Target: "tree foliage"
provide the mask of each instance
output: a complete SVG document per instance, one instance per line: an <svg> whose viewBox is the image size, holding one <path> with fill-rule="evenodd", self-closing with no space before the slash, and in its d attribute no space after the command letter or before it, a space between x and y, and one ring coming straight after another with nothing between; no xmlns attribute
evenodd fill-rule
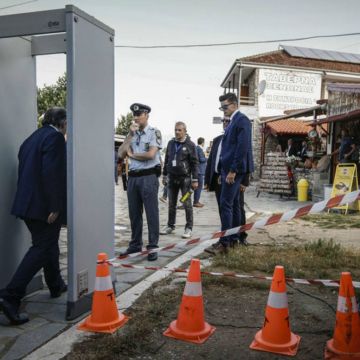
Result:
<svg viewBox="0 0 360 360"><path fill-rule="evenodd" d="M66 108L66 89L67 85L66 78L66 73L64 75L58 78L57 82L53 85L46 85L41 88L37 88L37 98L38 114L38 118L46 112L50 108L55 106L62 107Z"/></svg>
<svg viewBox="0 0 360 360"><path fill-rule="evenodd" d="M127 115L121 115L121 117L117 119L117 125L115 131L116 134L126 136L129 132L129 128L134 119L133 116L134 115L130 112L131 113L127 113Z"/></svg>

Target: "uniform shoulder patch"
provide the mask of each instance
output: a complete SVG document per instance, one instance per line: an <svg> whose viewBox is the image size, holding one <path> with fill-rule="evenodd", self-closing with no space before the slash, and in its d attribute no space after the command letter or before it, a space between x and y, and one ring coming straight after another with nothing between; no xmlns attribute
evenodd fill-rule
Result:
<svg viewBox="0 0 360 360"><path fill-rule="evenodd" d="M158 145L161 145L161 142L162 138L160 130L156 129L155 128L156 141Z"/></svg>

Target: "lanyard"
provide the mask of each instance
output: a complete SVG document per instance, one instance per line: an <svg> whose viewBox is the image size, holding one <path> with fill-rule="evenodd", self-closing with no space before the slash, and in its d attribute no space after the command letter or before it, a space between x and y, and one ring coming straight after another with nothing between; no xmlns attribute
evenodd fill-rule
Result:
<svg viewBox="0 0 360 360"><path fill-rule="evenodd" d="M177 153L183 145L182 143L176 143L175 141L175 157Z"/></svg>

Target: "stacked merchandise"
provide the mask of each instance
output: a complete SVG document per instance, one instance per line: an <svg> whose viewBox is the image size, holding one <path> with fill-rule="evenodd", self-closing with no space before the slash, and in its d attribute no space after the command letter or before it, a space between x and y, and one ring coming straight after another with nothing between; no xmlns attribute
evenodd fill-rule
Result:
<svg viewBox="0 0 360 360"><path fill-rule="evenodd" d="M273 193L290 196L293 192L293 179L291 171L287 163L287 158L284 154L280 153L267 153L265 159L265 165L262 166L261 176L260 180L260 184L258 188L258 192L262 192Z"/></svg>

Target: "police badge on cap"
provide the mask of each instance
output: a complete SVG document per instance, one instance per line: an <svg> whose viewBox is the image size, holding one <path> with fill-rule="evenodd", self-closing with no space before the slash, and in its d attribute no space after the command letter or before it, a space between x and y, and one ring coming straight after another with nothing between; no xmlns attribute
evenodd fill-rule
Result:
<svg viewBox="0 0 360 360"><path fill-rule="evenodd" d="M130 109L133 113L135 115L143 113L149 113L151 112L151 108L149 106L139 103L135 103L130 106Z"/></svg>

